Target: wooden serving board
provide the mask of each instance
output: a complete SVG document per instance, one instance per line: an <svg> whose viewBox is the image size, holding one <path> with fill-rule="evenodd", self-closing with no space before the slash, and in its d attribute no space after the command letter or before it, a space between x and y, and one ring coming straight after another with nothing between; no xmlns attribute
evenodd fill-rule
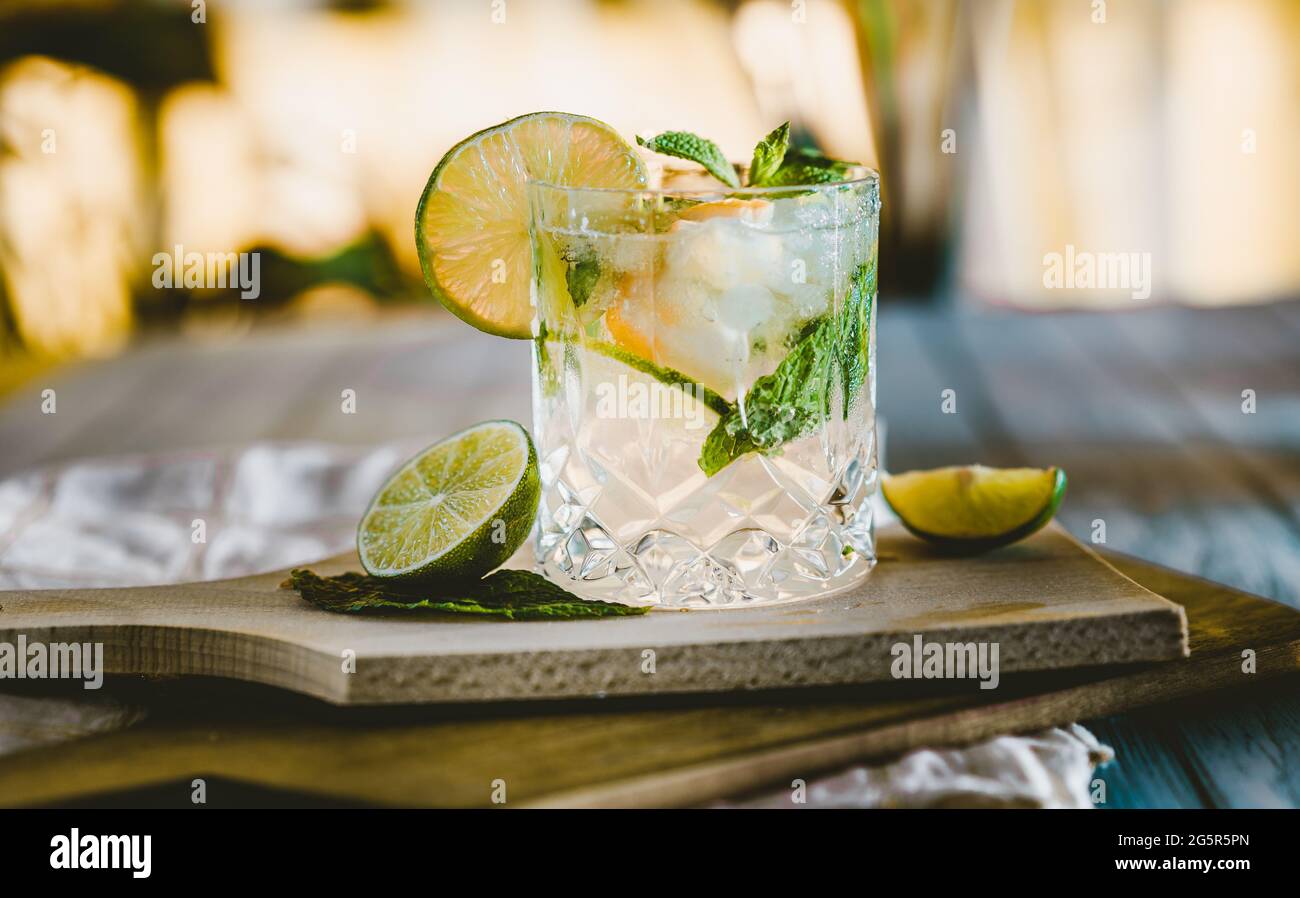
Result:
<svg viewBox="0 0 1300 898"><path fill-rule="evenodd" d="M104 690L146 715L143 722L119 731L0 758L0 806L70 805L190 807L193 777L206 778L210 806L232 806L336 803L487 808L498 780L507 785L507 806L688 806L804 778L853 762L886 757L921 745L943 746L1093 718L1231 687L1258 695L1297 689L1300 672L1300 611L1123 556L1107 556L1122 572L1185 607L1190 623L1191 656L1185 660L1009 676L995 690L940 694L905 683L711 696L647 696L635 699L361 708L337 707L288 692L229 681L194 679L112 681ZM1243 670L1243 650L1255 652L1253 673ZM38 685L5 683L8 691Z"/></svg>
<svg viewBox="0 0 1300 898"><path fill-rule="evenodd" d="M997 643L999 674L1173 659L1188 652L1183 609L1131 581L1054 525L1017 545L969 559L939 555L895 525L880 532L880 564L859 586L831 597L769 608L650 612L643 616L585 621L512 622L433 615L351 616L320 611L280 585L287 572L220 581L142 588L0 592L0 641L103 642L106 672L117 674L221 676L272 685L344 705L433 703L731 691L891 681L892 647L899 643ZM324 574L359 568L353 555L315 565Z"/></svg>

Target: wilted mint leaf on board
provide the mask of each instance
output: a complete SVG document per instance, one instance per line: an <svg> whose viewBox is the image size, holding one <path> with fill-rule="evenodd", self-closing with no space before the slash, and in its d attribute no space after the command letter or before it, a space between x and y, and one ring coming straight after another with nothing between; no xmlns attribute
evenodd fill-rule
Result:
<svg viewBox="0 0 1300 898"><path fill-rule="evenodd" d="M645 614L649 608L586 600L572 594L540 575L529 571L499 570L480 580L449 581L429 586L398 586L390 581L353 571L325 578L307 569L294 569L281 587L296 589L304 599L322 609L338 613L358 613L375 612L404 613L426 611L494 617L512 620L541 620L584 619Z"/></svg>

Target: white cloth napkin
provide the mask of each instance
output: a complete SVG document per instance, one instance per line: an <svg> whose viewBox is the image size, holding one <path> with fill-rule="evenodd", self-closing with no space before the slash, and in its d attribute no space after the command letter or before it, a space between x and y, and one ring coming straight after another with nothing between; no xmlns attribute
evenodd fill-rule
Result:
<svg viewBox="0 0 1300 898"><path fill-rule="evenodd" d="M236 449L84 460L29 472L0 481L0 589L149 585L239 576L312 562L354 546L356 522L384 478L421 445L408 443L362 448L300 443L255 445ZM807 784L807 806L918 806L969 805L1088 807L1087 787L1094 767L1114 754L1080 726L1027 736L1006 736L964 749L914 751L891 765L856 768ZM105 699L41 699L0 694L0 754L130 725L143 715ZM800 805L784 790L743 806Z"/></svg>
<svg viewBox="0 0 1300 898"><path fill-rule="evenodd" d="M16 476L0 483L0 588L99 587L160 584L241 576L317 560L343 551L355 544L356 523L383 479L419 445L391 445L378 448L350 448L313 444L277 444L230 450L84 460Z"/></svg>
<svg viewBox="0 0 1300 898"><path fill-rule="evenodd" d="M888 764L874 767L858 766L781 792L738 803L720 803L719 807L777 808L784 807L834 808L955 807L1091 808L1090 785L1094 768L1113 759L1115 753L1079 724L1031 735L999 737L961 749L917 749Z"/></svg>

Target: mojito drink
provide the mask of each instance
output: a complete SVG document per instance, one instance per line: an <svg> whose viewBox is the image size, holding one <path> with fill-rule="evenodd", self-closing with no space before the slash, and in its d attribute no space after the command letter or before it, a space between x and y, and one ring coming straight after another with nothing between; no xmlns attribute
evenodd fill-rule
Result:
<svg viewBox="0 0 1300 898"><path fill-rule="evenodd" d="M659 189L573 187L535 180L528 185L531 221L534 435L543 491L534 537L537 562L550 577L581 596L624 603L690 607L746 607L824 595L852 584L876 564L871 498L877 488L875 429L875 312L879 183L873 171L854 167L833 182L733 189L689 172L665 175Z"/></svg>

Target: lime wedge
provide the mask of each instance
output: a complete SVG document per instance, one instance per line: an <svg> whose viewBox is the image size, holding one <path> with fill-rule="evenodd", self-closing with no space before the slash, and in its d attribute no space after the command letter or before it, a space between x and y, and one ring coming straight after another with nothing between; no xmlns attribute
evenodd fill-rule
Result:
<svg viewBox="0 0 1300 898"><path fill-rule="evenodd" d="M363 568L373 576L414 580L438 577L479 577L504 563L528 536L539 502L540 486L536 455L531 440L522 426L512 421L490 421L470 427L426 449L405 464L383 486L362 519L358 533L358 550Z"/></svg>
<svg viewBox="0 0 1300 898"><path fill-rule="evenodd" d="M912 533L926 540L956 549L979 550L1007 544L1029 536L1051 520L1066 491L1066 474L1061 468L1033 468L999 469L980 466L968 466L909 472L883 478L882 489L885 499Z"/></svg>
<svg viewBox="0 0 1300 898"><path fill-rule="evenodd" d="M477 133L451 148L431 174L416 212L416 241L425 280L434 296L453 313L479 330L506 337L529 338L531 326L530 286L532 263L529 230L530 211L525 186L530 179L565 186L633 189L646 185L646 172L640 156L613 128L592 118L557 112L541 112L519 117Z"/></svg>

